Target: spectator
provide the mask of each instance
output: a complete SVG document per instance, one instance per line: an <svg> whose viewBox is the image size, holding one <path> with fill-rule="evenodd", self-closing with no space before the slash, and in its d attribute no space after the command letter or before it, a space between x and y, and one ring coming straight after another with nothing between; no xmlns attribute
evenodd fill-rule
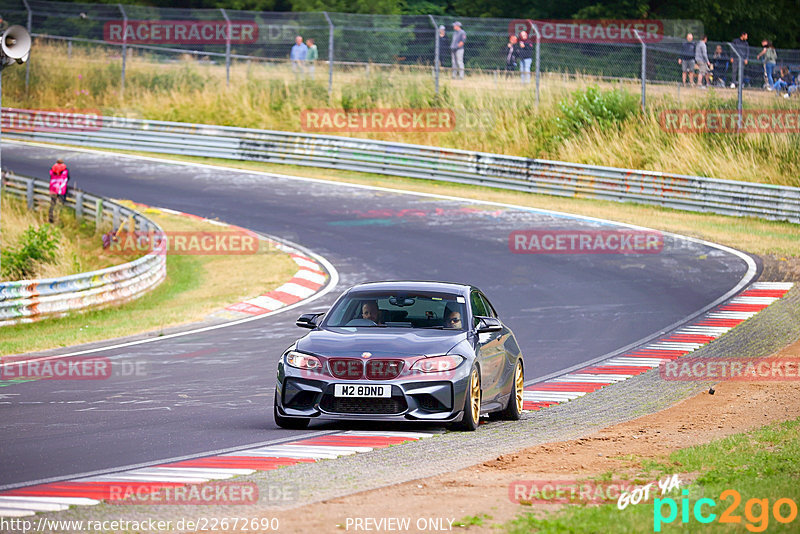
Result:
<svg viewBox="0 0 800 534"><path fill-rule="evenodd" d="M794 84L794 80L787 66L781 66L779 72L779 78L774 83L773 88L777 93L783 91L787 91L787 98L788 96L788 90L789 86Z"/></svg>
<svg viewBox="0 0 800 534"><path fill-rule="evenodd" d="M448 40L446 36L446 29L444 25L440 25L438 29L439 51L439 63L440 67L444 67L446 65L445 58L449 57L449 44Z"/></svg>
<svg viewBox="0 0 800 534"><path fill-rule="evenodd" d="M704 89L708 87L709 83L709 73L712 65L709 59L707 51L707 36L704 34L700 41L696 44L695 51L695 61L698 68L698 72L697 85ZM705 85L703 85L703 79L705 79Z"/></svg>
<svg viewBox="0 0 800 534"><path fill-rule="evenodd" d="M49 186L50 200L49 215L48 219L50 223L54 223L58 218L58 213L57 204L61 202L62 206L66 200L67 186L69 178L69 172L62 159L57 159L57 161L50 170L50 181Z"/></svg>
<svg viewBox="0 0 800 534"><path fill-rule="evenodd" d="M453 24L454 33L450 44L452 68L452 78L455 79L457 74L460 79L464 79L464 49L467 36L460 22L456 21Z"/></svg>
<svg viewBox="0 0 800 534"><path fill-rule="evenodd" d="M308 67L308 71L311 77L313 77L315 69L315 62L319 59L318 49L313 38L309 38L306 42L308 49L306 60Z"/></svg>
<svg viewBox="0 0 800 534"><path fill-rule="evenodd" d="M687 80L687 74L691 85L694 86L695 47L695 43L693 43L693 34L687 33L686 40L681 47L678 62L682 69L682 82L684 86L686 86Z"/></svg>
<svg viewBox="0 0 800 534"><path fill-rule="evenodd" d="M305 70L305 62L307 57L308 49L307 45L304 44L302 36L298 35L295 39L295 45L291 47L290 57L292 65L292 70L299 75L304 74Z"/></svg>
<svg viewBox="0 0 800 534"><path fill-rule="evenodd" d="M505 51L505 69L507 73L515 71L517 67L517 44L518 40L515 35L510 35L509 40L506 46Z"/></svg>
<svg viewBox="0 0 800 534"><path fill-rule="evenodd" d="M721 45L716 45L714 53L712 57L713 75L713 80L715 85L726 86L725 77L727 74L729 66L729 58Z"/></svg>
<svg viewBox="0 0 800 534"><path fill-rule="evenodd" d="M739 38L733 40L732 45L741 58L743 65L743 71L744 71L749 62L749 55L750 51L748 41L747 43L748 33L745 31L741 33ZM734 53L730 58L730 62L736 66L734 62L738 59ZM733 78L738 77L738 70L734 70ZM731 88L735 88L735 83L731 82Z"/></svg>
<svg viewBox="0 0 800 534"><path fill-rule="evenodd" d="M766 85L767 90L773 90L773 88L775 81L773 77L774 70L777 62L777 52L771 41L764 39L762 41L762 51L757 56L757 60L764 56L764 65L767 87Z"/></svg>
<svg viewBox="0 0 800 534"><path fill-rule="evenodd" d="M533 51L533 43L529 40L527 32L523 30L520 34L517 47L517 58L518 56L521 75L521 79L523 83L530 83L531 75L530 77Z"/></svg>

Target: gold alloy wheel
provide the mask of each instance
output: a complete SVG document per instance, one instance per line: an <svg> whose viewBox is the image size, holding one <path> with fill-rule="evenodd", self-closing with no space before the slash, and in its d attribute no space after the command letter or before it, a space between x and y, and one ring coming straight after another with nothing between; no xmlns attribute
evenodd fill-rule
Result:
<svg viewBox="0 0 800 534"><path fill-rule="evenodd" d="M524 393L523 372L522 362L518 362L515 372L515 400L517 408L517 413L522 413L523 409L523 397Z"/></svg>
<svg viewBox="0 0 800 534"><path fill-rule="evenodd" d="M477 425L479 422L480 416L481 396L479 375L477 369L473 369L471 378L470 391L470 399L473 422Z"/></svg>

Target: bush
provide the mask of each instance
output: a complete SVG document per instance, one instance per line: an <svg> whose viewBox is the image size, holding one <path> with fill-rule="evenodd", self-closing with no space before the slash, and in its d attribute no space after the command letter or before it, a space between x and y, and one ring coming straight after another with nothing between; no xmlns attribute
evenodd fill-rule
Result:
<svg viewBox="0 0 800 534"><path fill-rule="evenodd" d="M596 87L591 87L584 90L578 90L572 93L571 98L563 100L558 104L562 115L555 119L559 130L563 136L570 136L592 127L604 130L611 128L616 128L628 117L638 111L639 101L635 95L621 90L601 91Z"/></svg>
<svg viewBox="0 0 800 534"><path fill-rule="evenodd" d="M56 258L56 253L61 237L60 232L49 224L45 224L38 228L31 225L23 232L18 248L8 248L2 251L2 276L15 280L32 278L35 274L38 263L53 263Z"/></svg>

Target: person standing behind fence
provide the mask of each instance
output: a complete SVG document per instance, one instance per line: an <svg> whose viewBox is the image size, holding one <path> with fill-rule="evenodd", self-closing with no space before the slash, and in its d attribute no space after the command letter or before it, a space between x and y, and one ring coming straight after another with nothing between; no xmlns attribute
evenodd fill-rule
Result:
<svg viewBox="0 0 800 534"><path fill-rule="evenodd" d="M460 79L464 79L464 49L467 37L465 31L463 30L460 22L456 21L453 25L454 31L450 46L452 67L452 78L456 78L457 74Z"/></svg>
<svg viewBox="0 0 800 534"><path fill-rule="evenodd" d="M301 75L305 73L305 64L308 52L308 48L306 44L304 44L302 36L298 35L295 39L295 44L291 47L290 58L292 65L292 69L296 74Z"/></svg>
<svg viewBox="0 0 800 534"><path fill-rule="evenodd" d="M517 46L518 40L516 36L512 34L509 36L509 40L506 45L505 52L505 69L508 75L516 71L517 65Z"/></svg>
<svg viewBox="0 0 800 534"><path fill-rule="evenodd" d="M740 37L732 41L732 45L741 58L743 65L743 84L746 77L744 72L747 65L748 66L750 49L747 41L748 37L748 33L745 31L740 34ZM733 70L732 77L734 79L738 79L738 67ZM735 61L739 59L733 54L730 59L730 62L736 67ZM735 88L735 83L731 82L730 88Z"/></svg>
<svg viewBox="0 0 800 534"><path fill-rule="evenodd" d="M308 67L309 76L313 77L315 70L315 63L319 57L317 45L315 43L314 39L310 38L306 42L308 49L306 60Z"/></svg>
<svg viewBox="0 0 800 534"><path fill-rule="evenodd" d="M445 58L449 57L449 44L448 39L446 35L446 29L444 25L440 25L438 28L439 54L439 63L440 67L444 67L446 62L445 63Z"/></svg>
<svg viewBox="0 0 800 534"><path fill-rule="evenodd" d="M713 73L714 85L721 86L726 86L725 78L729 65L729 58L721 45L716 45L714 53L712 57Z"/></svg>
<svg viewBox="0 0 800 534"><path fill-rule="evenodd" d="M703 89L707 88L709 84L711 63L708 56L707 49L707 36L705 34L696 45L695 50L695 62L698 68L698 72L697 85ZM703 85L703 80L705 80L705 85Z"/></svg>
<svg viewBox="0 0 800 534"><path fill-rule="evenodd" d="M69 178L69 172L62 159L58 159L56 163L50 168L50 180L49 184L50 202L48 220L52 224L58 219L58 212L57 203L64 204L66 200L67 186Z"/></svg>
<svg viewBox="0 0 800 534"><path fill-rule="evenodd" d="M686 86L688 74L690 84L694 86L695 47L693 40L693 34L689 33L686 36L686 40L681 47L678 62L682 69L682 82L684 86Z"/></svg>
<svg viewBox="0 0 800 534"><path fill-rule="evenodd" d="M767 90L772 91L775 81L773 77L774 70L777 63L777 52L771 41L764 39L762 41L762 51L757 56L757 60L764 56L764 66L767 86Z"/></svg>
<svg viewBox="0 0 800 534"><path fill-rule="evenodd" d="M527 32L523 30L520 33L517 48L517 55L519 59L519 64L522 83L530 83L531 76L530 74L531 70L533 45L529 39Z"/></svg>

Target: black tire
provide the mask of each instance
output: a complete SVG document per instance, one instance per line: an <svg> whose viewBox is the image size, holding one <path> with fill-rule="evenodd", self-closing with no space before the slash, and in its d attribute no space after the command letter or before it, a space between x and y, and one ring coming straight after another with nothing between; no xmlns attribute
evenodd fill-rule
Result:
<svg viewBox="0 0 800 534"><path fill-rule="evenodd" d="M524 381L524 369L522 361L518 359L514 372L514 376L512 380L512 388L507 405L503 410L497 413L497 419L504 420L520 420L523 409Z"/></svg>
<svg viewBox="0 0 800 534"><path fill-rule="evenodd" d="M303 418L285 417L279 414L278 409L278 403L277 390L276 392L274 402L274 411L273 409L275 423L281 428L295 430L301 430L306 428L310 422L310 418Z"/></svg>
<svg viewBox="0 0 800 534"><path fill-rule="evenodd" d="M471 372L464 403L464 407L462 420L453 424L453 429L464 431L474 431L478 428L480 421L481 388L480 379L480 374L477 367L473 366Z"/></svg>

